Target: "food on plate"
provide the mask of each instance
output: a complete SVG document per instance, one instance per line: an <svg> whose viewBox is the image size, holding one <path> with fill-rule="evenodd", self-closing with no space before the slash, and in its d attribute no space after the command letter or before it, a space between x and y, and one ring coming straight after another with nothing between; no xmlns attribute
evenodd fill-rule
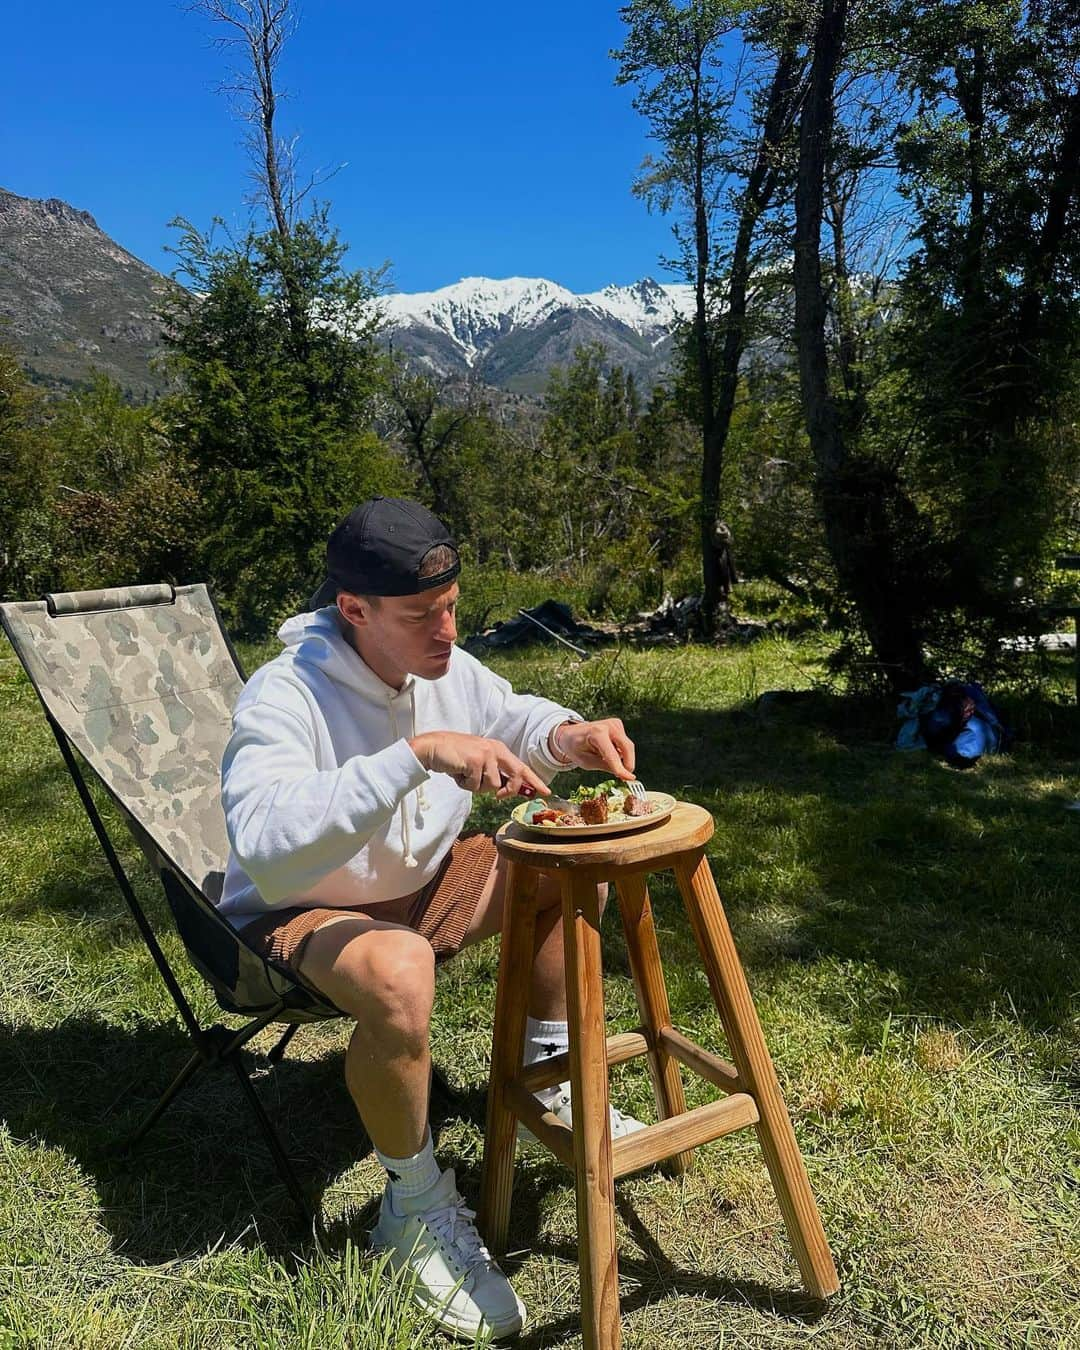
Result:
<svg viewBox="0 0 1080 1350"><path fill-rule="evenodd" d="M626 791L625 785L615 780L607 780L597 785L578 788L572 793L569 802L561 804L571 809L557 809L540 800L529 810L528 823L549 828L574 827L612 823L649 816L659 809L656 803L647 799L641 799Z"/></svg>
<svg viewBox="0 0 1080 1350"><path fill-rule="evenodd" d="M582 819L588 824L603 824L607 822L609 815L608 799L606 795L597 795L580 800L579 809Z"/></svg>

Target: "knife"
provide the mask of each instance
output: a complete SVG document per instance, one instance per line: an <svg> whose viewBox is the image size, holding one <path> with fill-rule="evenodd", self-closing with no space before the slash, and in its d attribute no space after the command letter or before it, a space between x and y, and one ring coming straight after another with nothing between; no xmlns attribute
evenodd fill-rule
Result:
<svg viewBox="0 0 1080 1350"><path fill-rule="evenodd" d="M571 814L577 814L576 808L566 799L553 795L545 798L539 797L528 803L523 817L530 821L536 812L549 809L561 812L567 812Z"/></svg>
<svg viewBox="0 0 1080 1350"><path fill-rule="evenodd" d="M551 809L573 813L575 809L571 803L565 799L557 796L551 795L544 797L537 796L534 790L526 784L522 789L520 795L531 802L539 809ZM500 779L503 787L510 781L505 773L500 773Z"/></svg>

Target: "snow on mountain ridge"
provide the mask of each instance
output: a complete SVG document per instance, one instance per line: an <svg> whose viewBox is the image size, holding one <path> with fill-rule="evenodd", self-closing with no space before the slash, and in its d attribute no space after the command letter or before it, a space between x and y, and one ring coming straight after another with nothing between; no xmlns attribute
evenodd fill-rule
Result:
<svg viewBox="0 0 1080 1350"><path fill-rule="evenodd" d="M693 291L689 285L663 285L647 278L630 286L610 285L595 293L578 294L543 278L515 277L500 279L469 277L435 291L385 296L381 302L386 319L392 328L428 328L444 334L459 350L470 368L489 351L495 342L513 329L533 327L560 310L585 309L623 324L655 344L664 338L693 305Z"/></svg>

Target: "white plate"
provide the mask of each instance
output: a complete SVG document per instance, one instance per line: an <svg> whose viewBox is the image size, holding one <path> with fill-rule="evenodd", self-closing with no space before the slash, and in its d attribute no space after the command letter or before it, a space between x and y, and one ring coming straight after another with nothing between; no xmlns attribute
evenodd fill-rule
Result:
<svg viewBox="0 0 1080 1350"><path fill-rule="evenodd" d="M524 829L536 834L556 838L591 837L628 832L655 824L669 817L677 803L675 798L663 792L646 791L646 798L658 807L646 817L625 817L600 824L587 824L579 826L560 826L531 823L523 818L524 814L534 803L526 801L521 802L514 808L511 818Z"/></svg>

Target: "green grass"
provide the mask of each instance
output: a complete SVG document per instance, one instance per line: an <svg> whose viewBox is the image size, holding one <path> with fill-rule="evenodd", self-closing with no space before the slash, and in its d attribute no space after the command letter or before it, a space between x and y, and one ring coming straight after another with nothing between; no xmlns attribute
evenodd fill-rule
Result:
<svg viewBox="0 0 1080 1350"><path fill-rule="evenodd" d="M823 685L819 640L708 653L694 650L599 656L580 666L536 651L498 661L516 685L554 694L587 712L620 711L636 740L644 781L704 804L717 820L710 855L785 1090L844 1285L825 1310L806 1301L752 1134L744 1132L700 1150L694 1172L676 1182L655 1171L618 1183L621 1300L626 1347L1063 1347L1080 1345L1080 1021L1076 864L1080 814L1064 809L1080 792L1077 713L1061 705L1016 704L1013 717L1035 737L966 775L891 749L891 710L834 696ZM302 1029L282 1067L259 1084L305 1179L318 1188L331 1237L322 1249L300 1230L230 1081L201 1080L129 1161L115 1157L112 1142L135 1124L187 1053L167 998L124 910L17 662L0 652L0 873L0 1346L412 1347L440 1344L361 1246L381 1184L340 1082L344 1024ZM530 1150L519 1158L508 1265L533 1319L522 1346L580 1346L573 1190L561 1167ZM482 1151L483 1094L497 956L494 942L466 954L442 973L434 1027L435 1054L460 1096L435 1114L438 1154L475 1198ZM676 1022L697 1039L723 1049L715 1014L669 879L657 878L652 892ZM614 915L605 923L606 996L613 1030L637 1020ZM615 1101L642 1114L651 1109L646 1075L637 1063L614 1071ZM125 846L149 908L163 916L151 879ZM211 998L193 975L185 981L200 1010L212 1017ZM757 699L773 689L808 690L798 700ZM487 803L476 818L494 827L504 810ZM691 1103L708 1095L688 1076Z"/></svg>

